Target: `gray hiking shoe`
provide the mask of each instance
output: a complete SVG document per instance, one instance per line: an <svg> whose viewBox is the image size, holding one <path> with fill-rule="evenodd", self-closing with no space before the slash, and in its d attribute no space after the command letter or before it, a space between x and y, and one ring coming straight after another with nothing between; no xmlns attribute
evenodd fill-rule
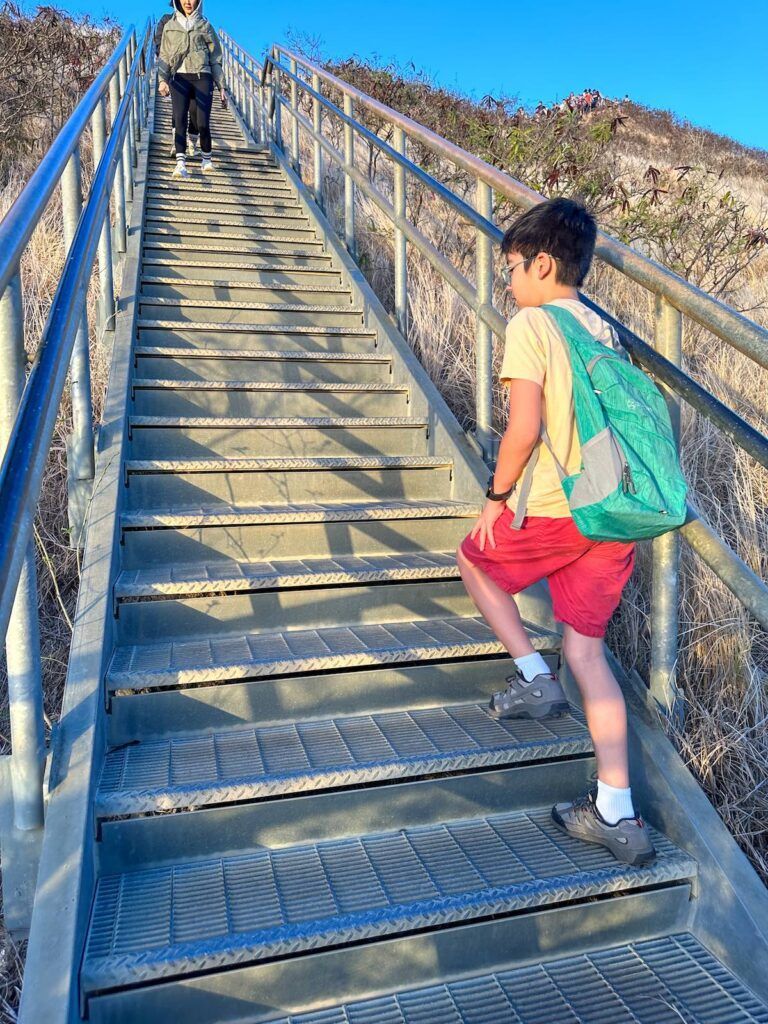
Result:
<svg viewBox="0 0 768 1024"><path fill-rule="evenodd" d="M569 710L569 702L556 674L540 673L529 683L519 671L514 675L507 677L507 689L494 693L489 703L489 712L492 717L499 719L539 719L561 715Z"/></svg>
<svg viewBox="0 0 768 1024"><path fill-rule="evenodd" d="M579 839L604 846L620 861L635 866L647 864L655 858L656 852L651 841L648 828L641 817L620 819L615 825L609 825L601 816L596 805L596 787L573 802L556 804L552 810L552 818L556 826L565 833Z"/></svg>

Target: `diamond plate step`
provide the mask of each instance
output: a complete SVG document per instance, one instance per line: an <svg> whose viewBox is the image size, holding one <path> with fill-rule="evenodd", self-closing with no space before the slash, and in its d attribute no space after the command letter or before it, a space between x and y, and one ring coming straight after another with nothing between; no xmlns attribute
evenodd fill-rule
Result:
<svg viewBox="0 0 768 1024"><path fill-rule="evenodd" d="M388 384L318 383L302 383L284 384L256 381L179 381L137 378L131 383L131 395L137 415L190 415L283 416L290 415L313 416L321 415L360 416L405 415L408 410L409 391L406 387Z"/></svg>
<svg viewBox="0 0 768 1024"><path fill-rule="evenodd" d="M133 509L181 506L202 500L236 506L259 502L287 501L291 502L382 499L451 497L451 462L437 457L423 456L343 456L310 458L254 458L167 460L128 460L125 466L128 506Z"/></svg>
<svg viewBox="0 0 768 1024"><path fill-rule="evenodd" d="M234 247L242 251L243 246L262 248L271 247L274 252L292 252L323 251L322 241L316 239L311 231L289 232L255 229L236 231L238 230L217 231L215 238L216 252L220 251L222 242L243 243ZM185 229L180 223L174 227L147 224L144 229L143 242L144 246L151 246L155 241L173 240L174 244L189 246L196 239L203 240L197 245L201 250L210 252L212 245L211 233L206 228L207 222L201 225L190 225Z"/></svg>
<svg viewBox="0 0 768 1024"><path fill-rule="evenodd" d="M591 742L580 711L544 722L497 722L478 703L446 707L300 722L296 724L232 730L124 746L107 754L97 797L97 814L104 818L273 797L289 793L304 792L577 755L591 752Z"/></svg>
<svg viewBox="0 0 768 1024"><path fill-rule="evenodd" d="M620 864L607 851L560 834L551 822L549 807L277 849L260 849L246 854L189 862L99 879L81 979L85 994L150 981L410 931L688 879L696 875L696 864L660 834L653 834L659 857L650 865L638 868Z"/></svg>
<svg viewBox="0 0 768 1024"><path fill-rule="evenodd" d="M223 258L227 255L273 257L282 256L286 259L306 259L330 266L332 259L323 249L322 244L319 240L309 240L303 243L291 241L283 243L267 239L259 243L257 239L249 244L246 240L240 244L225 244L217 237L215 250L217 258ZM142 238L142 247L145 252L149 251L167 253L166 259L182 259L184 253L194 252L209 255L211 251L210 240L207 245L204 241L170 242L158 237Z"/></svg>
<svg viewBox="0 0 768 1024"><path fill-rule="evenodd" d="M241 560L246 552L249 560L263 560L332 557L347 553L361 555L455 550L479 513L478 505L436 500L424 499L264 504L238 507L224 503L166 506L124 513L121 519L123 564L126 569L173 563L208 562L219 559Z"/></svg>
<svg viewBox="0 0 768 1024"><path fill-rule="evenodd" d="M360 383L385 381L391 377L391 359L385 356L359 352L323 352L292 350L283 351L216 347L198 348L140 344L134 348L134 362L140 377L161 375L170 380L219 380L223 378L281 383L320 382ZM184 323L183 332L193 329L204 330L205 325ZM291 326L285 326L284 333L299 333ZM371 341L370 332L358 335ZM337 336L349 336L349 331L343 330ZM222 325L215 324L216 332L222 332ZM247 328L236 333L248 333Z"/></svg>
<svg viewBox="0 0 768 1024"><path fill-rule="evenodd" d="M428 421L414 417L339 418L331 417L182 417L130 416L128 423L128 433L133 457L138 459L171 458L191 459L204 449L213 457L243 456L270 457L336 456L345 454L418 455L426 452Z"/></svg>
<svg viewBox="0 0 768 1024"><path fill-rule="evenodd" d="M226 298L239 299L271 307L287 303L293 306L302 301L341 306L343 298L347 298L347 305L341 307L347 311L352 304L350 290L346 286L329 284L308 284L288 282L260 282L232 279L187 279L179 277L158 276L146 272L141 279L141 295L189 300L196 299L212 300L225 298L222 293L234 293Z"/></svg>
<svg viewBox="0 0 768 1024"><path fill-rule="evenodd" d="M179 564L159 569L155 567L142 570L125 570L118 577L114 593L117 601L137 598L228 592L249 592L260 589L281 589L297 587L313 587L422 579L454 579L459 576L454 552L435 552L420 554L386 555L362 557L340 555L333 559L302 559L268 562L215 562L208 564Z"/></svg>
<svg viewBox="0 0 768 1024"><path fill-rule="evenodd" d="M109 690L136 690L307 672L317 672L365 666L484 656L503 653L504 649L482 618L461 616L372 625L342 626L292 630L286 632L229 634L144 644L126 644L115 648L107 675ZM560 637L533 631L530 638L536 649L551 651L559 647Z"/></svg>
<svg viewBox="0 0 768 1024"><path fill-rule="evenodd" d="M186 280L197 280L207 278L211 270L225 270L231 279L248 281L254 279L245 275L258 275L258 279L276 283L297 284L308 283L341 286L341 273L328 264L318 261L321 265L314 267L271 261L247 262L227 261L217 258L190 260L176 256L171 260L167 255L164 259L150 257L143 260L143 266L148 279L151 274L175 275L175 279ZM240 276L232 278L233 273Z"/></svg>
<svg viewBox="0 0 768 1024"><path fill-rule="evenodd" d="M195 212L203 213L219 211L260 210L276 213L286 212L295 213L304 210L293 192L288 190L275 196L255 196L247 194L233 196L231 192L220 190L214 192L204 189L186 191L179 194L171 189L166 191L148 188L147 208L156 211L175 212L181 209L187 211L194 208Z"/></svg>
<svg viewBox="0 0 768 1024"><path fill-rule="evenodd" d="M231 324L257 322L265 324L282 324L286 322L293 324L311 326L363 326L363 310L348 303L331 304L245 301L237 298L215 299L168 297L141 295L137 300L139 318L156 316L177 322L188 320L201 323L209 322L216 323L222 319Z"/></svg>
<svg viewBox="0 0 768 1024"><path fill-rule="evenodd" d="M185 206L176 207L174 213L166 213L154 204L146 210L145 225L147 229L154 230L163 225L184 232L189 226L204 225L210 230L212 237L218 236L219 231L227 231L231 228L252 228L279 231L284 233L311 232L308 216L298 210L294 213L288 212L269 212L265 210L249 213L236 213L217 209L215 211Z"/></svg>
<svg viewBox="0 0 768 1024"><path fill-rule="evenodd" d="M270 1018L270 1024L455 1024L632 1024L768 1024L768 1007L754 996L719 960L690 933L680 933L648 940L604 948L582 954L410 990L406 990L285 1017Z"/></svg>
<svg viewBox="0 0 768 1024"><path fill-rule="evenodd" d="M193 349L220 352L229 349L259 358L256 353L265 352L264 359L312 359L316 356L333 360L334 356L357 355L368 355L391 366L391 360L377 351L377 334L373 329L357 326L312 325L308 324L199 322L145 319L138 320L137 327L139 358L146 347L161 348L171 347ZM331 377L330 382L353 383L351 379Z"/></svg>

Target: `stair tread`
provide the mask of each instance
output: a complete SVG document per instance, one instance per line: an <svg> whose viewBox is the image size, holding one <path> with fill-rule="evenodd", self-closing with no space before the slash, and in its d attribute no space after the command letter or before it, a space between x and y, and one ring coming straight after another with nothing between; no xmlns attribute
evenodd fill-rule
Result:
<svg viewBox="0 0 768 1024"><path fill-rule="evenodd" d="M297 239L295 235L274 234L261 236L256 233L259 228L255 227L243 232L231 231L217 233L215 239L216 249L221 250L219 240L240 240L255 243L277 243L282 242L295 243L299 242L303 245L316 245L322 248L322 242L314 238ZM149 227L145 225L144 245L152 245L152 240L146 238L149 233L157 237L180 236L195 238L206 239L210 247L212 243L211 235L209 231L188 230L184 228L158 227ZM201 226L210 226L208 221L202 221ZM300 229L305 233L310 233L312 229Z"/></svg>
<svg viewBox="0 0 768 1024"><path fill-rule="evenodd" d="M261 849L207 860L189 861L105 877L98 882L82 976L85 989L91 991L248 962L459 921L534 908L598 895L689 879L696 874L696 864L662 835L652 833L659 856L649 865L634 868L616 861L608 851L561 834L552 823L549 808L537 808L273 849Z"/></svg>
<svg viewBox="0 0 768 1024"><path fill-rule="evenodd" d="M358 556L346 555L314 559L309 558L251 562L235 560L185 563L121 571L115 586L115 598L121 599L170 594L192 594L223 591L300 586L324 586L350 582L361 583L377 580L390 580L447 577L454 578L458 576L455 553L451 551Z"/></svg>
<svg viewBox="0 0 768 1024"><path fill-rule="evenodd" d="M283 382L224 380L178 380L162 378L134 378L131 385L133 389L152 389L190 391L235 391L320 392L387 393L398 394L409 392L407 386L374 382L349 383L341 382Z"/></svg>
<svg viewBox="0 0 768 1024"><path fill-rule="evenodd" d="M289 333L334 336L364 336L375 338L377 332L365 327L318 326L312 325L240 323L145 319L138 319L137 330L161 329L184 332L194 330L211 332L228 331L235 333ZM184 352L200 353L204 356L211 351L239 351L252 358L280 358L330 360L341 359L345 360L390 362L392 358L379 354L355 353L317 352L310 351L288 352L276 350L266 352L254 349L236 350L185 349ZM178 353L179 347L164 346L152 347L137 344L135 351L139 353L149 350L159 354Z"/></svg>
<svg viewBox="0 0 768 1024"><path fill-rule="evenodd" d="M339 277L340 271L329 266L316 268L297 266L286 264L258 263L246 262L229 262L210 260L195 260L173 261L145 258L143 262L145 266L153 266L169 268L178 267L183 267L215 269L251 270L260 273L277 273L329 275ZM196 279L178 278L182 281L195 281Z"/></svg>
<svg viewBox="0 0 768 1024"><path fill-rule="evenodd" d="M139 296L137 301L142 306L179 307L194 307L266 311L290 313L295 312L307 313L338 314L362 316L364 311L349 304L343 305L332 305L293 303L248 302L235 299L211 299L151 296Z"/></svg>
<svg viewBox="0 0 768 1024"><path fill-rule="evenodd" d="M446 468L452 465L451 458L435 456L345 456L253 457L196 458L188 459L128 459L125 466L127 473L165 473L283 471L394 469Z"/></svg>
<svg viewBox="0 0 768 1024"><path fill-rule="evenodd" d="M249 427L255 429L263 429L297 427L333 429L365 428L394 428L403 427L426 428L428 423L427 419L415 417L244 417L222 416L163 416L135 415L129 417L129 428L176 427L222 428L241 427Z"/></svg>
<svg viewBox="0 0 768 1024"><path fill-rule="evenodd" d="M124 528L144 528L150 526L184 526L226 524L266 523L375 521L379 520L454 517L475 517L482 511L477 504L445 500L441 501L411 499L383 501L326 502L254 505L248 507L217 504L166 508L143 509L122 514L121 521Z"/></svg>
<svg viewBox="0 0 768 1024"><path fill-rule="evenodd" d="M685 1021L707 1024L768 1024L768 1008L690 933L684 932L616 946L601 946L588 952L417 988L406 989L311 1011L273 1018L264 1024L342 1024L372 1022L407 1024L479 1024L483 1022L508 1022L512 1024L574 1024L587 1021L596 1023L675 1024Z"/></svg>
<svg viewBox="0 0 768 1024"><path fill-rule="evenodd" d="M287 283L268 283L260 284L245 280L237 279L194 279L174 277L159 277L144 273L142 277L142 284L177 286L181 287L205 287L250 290L258 289L274 291L324 293L351 295L350 289L343 285L306 285ZM339 307L330 306L324 307L311 306L305 307L314 310L320 308L324 311L340 308L347 312L351 311L349 306ZM147 297L142 297L141 301L145 302ZM248 304L241 304L248 308ZM295 308L305 308L301 306Z"/></svg>
<svg viewBox="0 0 768 1024"><path fill-rule="evenodd" d="M107 675L112 690L129 690L271 675L331 670L358 666L501 654L505 650L482 617L455 616L376 624L341 625L265 633L251 632L217 634L187 639L115 646ZM533 647L543 650L556 650L560 643L559 636L537 630L529 634Z"/></svg>
<svg viewBox="0 0 768 1024"><path fill-rule="evenodd" d="M297 244L308 244L316 247L314 252L279 253L269 249L259 248L257 240L249 239L254 242L254 246L232 246L222 245L217 236L216 243L216 253L231 252L241 254L260 255L280 257L291 256L310 258L326 261L330 265L332 261L332 256L321 249L318 251L317 247L322 244L318 241L311 241ZM193 251L208 251L208 247L202 244L164 242L160 240L142 238L143 247L174 252ZM265 242L274 241L280 241L280 239L264 239ZM296 242L294 238L284 240L285 241ZM203 235L194 237L207 237Z"/></svg>
<svg viewBox="0 0 768 1024"><path fill-rule="evenodd" d="M107 754L97 797L97 812L104 817L146 813L277 796L283 794L364 784L379 781L588 753L593 749L581 711L545 721L495 721L481 704L467 703L458 705L311 720L301 722L224 730L122 746Z"/></svg>

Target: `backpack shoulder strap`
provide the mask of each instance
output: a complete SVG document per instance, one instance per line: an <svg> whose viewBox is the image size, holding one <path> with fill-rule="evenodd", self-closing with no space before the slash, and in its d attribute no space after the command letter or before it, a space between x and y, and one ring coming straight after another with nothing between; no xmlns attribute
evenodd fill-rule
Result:
<svg viewBox="0 0 768 1024"><path fill-rule="evenodd" d="M554 461L561 482L568 475L556 455L546 428L542 423L539 440L533 450L520 479L520 484L514 514L512 529L521 529L526 514L528 501L533 481L534 471L539 459L541 443L544 443L550 452Z"/></svg>

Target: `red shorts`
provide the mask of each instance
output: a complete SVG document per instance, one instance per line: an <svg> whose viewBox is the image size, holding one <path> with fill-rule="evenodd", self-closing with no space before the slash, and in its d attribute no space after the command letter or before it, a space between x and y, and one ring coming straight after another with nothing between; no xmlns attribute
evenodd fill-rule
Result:
<svg viewBox="0 0 768 1024"><path fill-rule="evenodd" d="M595 541L586 539L578 530L572 518L526 517L522 530L510 529L515 516L507 506L494 526L495 550L486 542L485 551L481 551L476 542L467 536L461 546L462 554L507 593L516 594L544 578L548 580L555 619L571 626L580 634L592 637L603 637L610 619L619 604L622 592L634 568L635 543Z"/></svg>

